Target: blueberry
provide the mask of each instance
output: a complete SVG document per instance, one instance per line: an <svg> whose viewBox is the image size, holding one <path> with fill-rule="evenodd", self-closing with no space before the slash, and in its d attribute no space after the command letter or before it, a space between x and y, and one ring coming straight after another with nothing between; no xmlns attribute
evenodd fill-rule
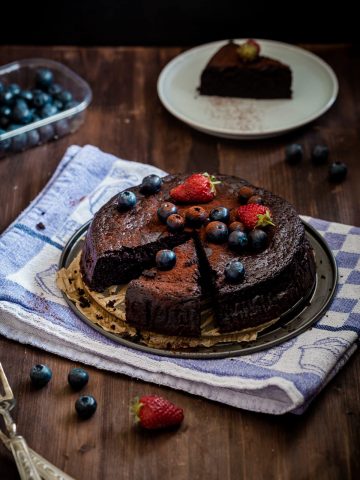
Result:
<svg viewBox="0 0 360 480"><path fill-rule="evenodd" d="M53 105L60 111L62 111L64 107L63 103L60 101L56 99L53 101Z"/></svg>
<svg viewBox="0 0 360 480"><path fill-rule="evenodd" d="M31 104L33 100L33 93L29 90L21 90L21 91L18 96L18 98L22 99L26 101Z"/></svg>
<svg viewBox="0 0 360 480"><path fill-rule="evenodd" d="M55 97L61 93L63 89L62 89L61 85L57 84L58 83L55 83L51 84L47 90L47 91L50 95Z"/></svg>
<svg viewBox="0 0 360 480"><path fill-rule="evenodd" d="M0 115L1 117L5 117L9 119L11 118L12 114L12 110L9 106L5 105L0 107Z"/></svg>
<svg viewBox="0 0 360 480"><path fill-rule="evenodd" d="M339 162L335 162L330 165L329 172L329 177L330 181L335 182L340 182L344 180L347 175L347 170L348 172L347 166L345 163Z"/></svg>
<svg viewBox="0 0 360 480"><path fill-rule="evenodd" d="M218 221L211 221L206 227L206 238L209 242L216 243L221 243L225 242L228 236L228 229L225 223Z"/></svg>
<svg viewBox="0 0 360 480"><path fill-rule="evenodd" d="M261 196L259 195L253 195L248 199L248 203L258 204L260 205L264 204L264 202Z"/></svg>
<svg viewBox="0 0 360 480"><path fill-rule="evenodd" d="M181 215L177 214L172 214L167 218L166 223L167 227L170 232L179 232L183 230L185 225L185 220Z"/></svg>
<svg viewBox="0 0 360 480"><path fill-rule="evenodd" d="M268 236L265 231L257 228L249 232L248 237L251 248L255 251L260 251L266 248L268 241Z"/></svg>
<svg viewBox="0 0 360 480"><path fill-rule="evenodd" d="M73 100L73 101L68 102L63 105L63 110L68 110L68 109L76 107L78 104L78 102Z"/></svg>
<svg viewBox="0 0 360 480"><path fill-rule="evenodd" d="M248 237L246 233L242 231L241 231L236 230L229 234L228 243L230 248L236 250L240 251L244 249L248 244Z"/></svg>
<svg viewBox="0 0 360 480"><path fill-rule="evenodd" d="M27 134L25 133L21 133L11 139L12 140L11 145L11 150L15 152L19 152L23 151L27 148L28 144L27 139ZM17 126L15 127L19 128L22 126Z"/></svg>
<svg viewBox="0 0 360 480"><path fill-rule="evenodd" d="M57 121L55 125L55 136L56 138L60 138L66 135L70 132L70 126L68 120L64 119Z"/></svg>
<svg viewBox="0 0 360 480"><path fill-rule="evenodd" d="M0 155L6 152L9 148L11 144L11 139L8 139L0 141ZM0 129L0 136L6 133L4 130Z"/></svg>
<svg viewBox="0 0 360 480"><path fill-rule="evenodd" d="M244 266L240 261L236 260L233 260L226 265L224 273L227 280L233 283L240 283L244 278L245 274L245 270Z"/></svg>
<svg viewBox="0 0 360 480"><path fill-rule="evenodd" d="M34 147L40 144L40 135L38 131L38 130L34 129L36 130L32 130L27 133L27 138L28 146L29 148Z"/></svg>
<svg viewBox="0 0 360 480"><path fill-rule="evenodd" d="M14 108L13 106L12 117L15 123L27 124L31 122L32 120L32 114L28 106L26 101L22 99L17 99Z"/></svg>
<svg viewBox="0 0 360 480"><path fill-rule="evenodd" d="M2 82L0 80L0 93L4 90L4 86Z"/></svg>
<svg viewBox="0 0 360 480"><path fill-rule="evenodd" d="M255 191L254 188L248 186L244 186L240 188L238 192L238 199L241 204L246 204L249 198L254 195Z"/></svg>
<svg viewBox="0 0 360 480"><path fill-rule="evenodd" d="M162 183L162 179L157 175L153 174L145 177L144 178L140 187L140 192L146 195L157 193L161 188Z"/></svg>
<svg viewBox="0 0 360 480"><path fill-rule="evenodd" d="M63 90L56 94L56 99L60 101L64 104L66 104L72 102L73 98L73 96L70 91L65 90Z"/></svg>
<svg viewBox="0 0 360 480"><path fill-rule="evenodd" d="M88 382L89 378L89 374L82 368L74 368L69 372L68 377L68 382L71 387L73 390L78 391L82 389Z"/></svg>
<svg viewBox="0 0 360 480"><path fill-rule="evenodd" d="M93 396L91 395L87 395L85 396L81 396L76 400L75 404L75 408L77 413L80 418L85 419L89 419L95 412L97 408L97 402Z"/></svg>
<svg viewBox="0 0 360 480"><path fill-rule="evenodd" d="M49 124L50 125L45 125L41 127L39 127L40 139L41 143L45 143L49 141L54 138L55 134L55 131L53 125Z"/></svg>
<svg viewBox="0 0 360 480"><path fill-rule="evenodd" d="M133 192L129 191L124 191L120 193L119 194L117 198L117 206L119 210L124 211L128 210L132 208L136 205L137 200L136 196Z"/></svg>
<svg viewBox="0 0 360 480"><path fill-rule="evenodd" d="M208 217L207 213L202 207L198 206L195 206L188 208L185 213L185 219L188 226L194 228L199 228L204 224Z"/></svg>
<svg viewBox="0 0 360 480"><path fill-rule="evenodd" d="M12 104L14 99L14 96L12 92L7 88L0 92L0 104L6 105L8 106Z"/></svg>
<svg viewBox="0 0 360 480"><path fill-rule="evenodd" d="M211 210L209 216L210 220L214 221L218 221L227 223L229 220L229 210L225 207L220 206Z"/></svg>
<svg viewBox="0 0 360 480"><path fill-rule="evenodd" d="M52 377L52 372L50 368L46 365L41 364L37 364L32 367L30 371L30 378L32 383L35 387L39 388L43 387L48 384Z"/></svg>
<svg viewBox="0 0 360 480"><path fill-rule="evenodd" d="M323 164L327 162L329 155L329 148L325 145L317 145L313 148L311 158L314 164Z"/></svg>
<svg viewBox="0 0 360 480"><path fill-rule="evenodd" d="M36 72L36 85L40 88L47 88L52 84L54 79L53 74L51 70L46 68L39 68Z"/></svg>
<svg viewBox="0 0 360 480"><path fill-rule="evenodd" d="M229 231L231 232L236 231L240 231L244 232L246 230L245 225L241 222L237 221L233 221L235 222L230 223L229 227Z"/></svg>
<svg viewBox="0 0 360 480"><path fill-rule="evenodd" d="M157 211L158 218L165 224L167 219L170 215L178 213L177 212L177 208L173 203L167 202L162 204L161 205Z"/></svg>
<svg viewBox="0 0 360 480"><path fill-rule="evenodd" d="M51 103L46 103L42 108L40 112L40 116L43 118L46 118L54 115L58 113L58 110L55 105Z"/></svg>
<svg viewBox="0 0 360 480"><path fill-rule="evenodd" d="M33 99L32 103L35 108L40 109L45 106L45 105L51 101L51 97L46 93L40 90L34 90L33 93Z"/></svg>
<svg viewBox="0 0 360 480"><path fill-rule="evenodd" d="M171 250L164 249L157 252L156 257L156 266L161 270L169 270L173 268L175 266L176 262L176 254Z"/></svg>
<svg viewBox="0 0 360 480"><path fill-rule="evenodd" d="M290 164L295 164L301 161L303 156L303 150L301 145L299 144L289 144L285 149L285 160Z"/></svg>
<svg viewBox="0 0 360 480"><path fill-rule="evenodd" d="M8 90L12 93L14 97L19 95L21 91L21 89L18 84L14 83L13 83L8 86Z"/></svg>

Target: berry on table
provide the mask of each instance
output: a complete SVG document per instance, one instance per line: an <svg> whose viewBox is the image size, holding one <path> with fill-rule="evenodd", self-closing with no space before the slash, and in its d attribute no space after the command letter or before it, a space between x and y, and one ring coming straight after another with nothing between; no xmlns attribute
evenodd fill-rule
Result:
<svg viewBox="0 0 360 480"><path fill-rule="evenodd" d="M56 83L52 83L48 88L47 91L49 94L50 95L54 97L58 96L63 90L63 89L60 85Z"/></svg>
<svg viewBox="0 0 360 480"><path fill-rule="evenodd" d="M155 395L149 395L135 398L132 405L131 410L135 418L135 422L145 429L154 430L177 426L181 424L184 418L184 414L183 409L170 402L170 401L162 397Z"/></svg>
<svg viewBox="0 0 360 480"><path fill-rule="evenodd" d="M33 98L32 103L34 107L39 109L41 108L48 103L51 99L51 97L43 91L37 89L32 92L33 94Z"/></svg>
<svg viewBox="0 0 360 480"><path fill-rule="evenodd" d="M71 369L68 375L68 382L71 387L73 390L78 391L83 388L87 384L89 379L89 375L85 369L81 368L78 367L76 368Z"/></svg>
<svg viewBox="0 0 360 480"><path fill-rule="evenodd" d="M253 196L255 193L255 192L254 188L248 186L244 186L240 188L238 192L238 199L241 204L245 204L247 203L249 198Z"/></svg>
<svg viewBox="0 0 360 480"><path fill-rule="evenodd" d="M250 230L259 227L264 227L268 225L274 226L271 212L269 208L262 205L254 204L255 203L244 205L239 207L237 211L239 220L244 224L246 228Z"/></svg>
<svg viewBox="0 0 360 480"><path fill-rule="evenodd" d="M117 206L119 210L124 211L128 210L132 208L136 205L137 199L135 194L131 191L124 191L120 193L119 194L117 198Z"/></svg>
<svg viewBox="0 0 360 480"><path fill-rule="evenodd" d="M56 99L63 103L63 104L67 104L73 101L73 96L70 91L65 90L63 90L56 94Z"/></svg>
<svg viewBox="0 0 360 480"><path fill-rule="evenodd" d="M224 271L225 277L229 282L234 283L240 283L244 279L245 273L245 269L243 263L238 260L233 260L227 264Z"/></svg>
<svg viewBox="0 0 360 480"><path fill-rule="evenodd" d="M52 376L52 372L50 368L46 365L40 364L36 364L31 368L30 373L30 378L31 382L35 387L40 388L44 387L51 380Z"/></svg>
<svg viewBox="0 0 360 480"><path fill-rule="evenodd" d="M39 130L41 143L45 143L54 138L55 134L55 130L53 126L54 125L49 124L43 126L38 129Z"/></svg>
<svg viewBox="0 0 360 480"><path fill-rule="evenodd" d="M14 98L14 94L7 88L6 88L1 92L0 93L0 104L10 106L13 102Z"/></svg>
<svg viewBox="0 0 360 480"><path fill-rule="evenodd" d="M179 232L183 230L185 226L185 218L178 214L171 214L171 215L167 217L166 224L170 232Z"/></svg>
<svg viewBox="0 0 360 480"><path fill-rule="evenodd" d="M228 236L228 229L225 223L218 221L212 221L207 225L205 230L206 232L206 238L209 242L216 243L222 243L226 241Z"/></svg>
<svg viewBox="0 0 360 480"><path fill-rule="evenodd" d="M301 145L299 144L294 144L296 143L288 145L285 149L285 159L287 163L292 164L296 164L300 162L302 160L303 156L303 149Z"/></svg>
<svg viewBox="0 0 360 480"><path fill-rule="evenodd" d="M229 211L226 207L218 206L220 207L216 207L210 211L209 217L211 221L218 221L227 223L229 220Z"/></svg>
<svg viewBox="0 0 360 480"><path fill-rule="evenodd" d="M161 270L169 270L173 268L175 266L176 262L176 254L172 250L164 249L157 252L156 257L155 259L157 268Z"/></svg>
<svg viewBox="0 0 360 480"><path fill-rule="evenodd" d="M346 178L348 169L346 164L341 162L335 162L330 165L329 172L329 180L333 182L340 182L344 180Z"/></svg>
<svg viewBox="0 0 360 480"><path fill-rule="evenodd" d="M27 148L28 144L28 137L26 133L22 133L17 135L11 139L11 150L15 152L19 152L23 151ZM8 130L13 130L21 127L21 125L12 125L10 129Z"/></svg>
<svg viewBox="0 0 360 480"><path fill-rule="evenodd" d="M37 129L33 130L29 130L31 131L27 132L27 145L28 147L32 147L37 146L40 142L40 135Z"/></svg>
<svg viewBox="0 0 360 480"><path fill-rule="evenodd" d="M157 211L158 218L159 218L161 222L166 223L167 218L171 215L177 213L177 208L173 203L169 202L164 202L166 203L161 204Z"/></svg>
<svg viewBox="0 0 360 480"><path fill-rule="evenodd" d="M192 206L187 209L185 213L185 217L186 223L189 227L195 228L199 228L203 225L207 218L207 212L202 207L198 206Z"/></svg>
<svg viewBox="0 0 360 480"><path fill-rule="evenodd" d="M75 404L75 408L78 415L81 419L89 419L95 412L97 408L97 402L95 398L91 395L83 395L85 396L81 396L76 400Z"/></svg>
<svg viewBox="0 0 360 480"><path fill-rule="evenodd" d="M21 91L21 89L19 85L15 83L13 83L8 86L8 89L13 95L15 97L19 95Z"/></svg>
<svg viewBox="0 0 360 480"><path fill-rule="evenodd" d="M145 195L155 194L156 193L160 191L162 183L162 179L157 175L153 174L150 175L143 178L142 183L140 187L140 192Z"/></svg>
<svg viewBox="0 0 360 480"><path fill-rule="evenodd" d="M258 252L265 249L268 243L268 236L266 232L260 229L257 228L249 232L248 236L249 242L251 249L257 252Z"/></svg>
<svg viewBox="0 0 360 480"><path fill-rule="evenodd" d="M211 201L216 195L216 189L215 185L222 182L217 181L215 177L206 173L194 174L186 178L184 182L170 190L170 196L175 202L188 203L194 202L201 203L206 203Z"/></svg>
<svg viewBox="0 0 360 480"><path fill-rule="evenodd" d="M312 151L311 158L313 163L318 165L326 163L328 159L329 155L329 148L325 145L315 145L315 146Z"/></svg>
<svg viewBox="0 0 360 480"><path fill-rule="evenodd" d="M33 98L33 93L29 90L21 90L21 91L18 96L18 98L22 99L30 103L32 102Z"/></svg>
<svg viewBox="0 0 360 480"><path fill-rule="evenodd" d="M228 244L231 249L239 251L243 250L248 244L248 237L246 233L242 231L238 231L236 230L232 232L231 232L228 238Z"/></svg>

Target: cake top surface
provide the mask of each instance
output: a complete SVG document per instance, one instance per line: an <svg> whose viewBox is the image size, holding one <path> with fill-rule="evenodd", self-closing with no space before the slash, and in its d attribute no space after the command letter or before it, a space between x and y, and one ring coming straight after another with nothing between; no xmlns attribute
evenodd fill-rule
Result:
<svg viewBox="0 0 360 480"><path fill-rule="evenodd" d="M211 58L208 63L206 68L214 68L218 69L233 68L244 68L252 70L259 70L277 68L275 69L283 68L287 69L288 67L281 62L275 59L260 55L254 61L248 62L243 61L238 53L239 44L230 41L230 42L221 47Z"/></svg>

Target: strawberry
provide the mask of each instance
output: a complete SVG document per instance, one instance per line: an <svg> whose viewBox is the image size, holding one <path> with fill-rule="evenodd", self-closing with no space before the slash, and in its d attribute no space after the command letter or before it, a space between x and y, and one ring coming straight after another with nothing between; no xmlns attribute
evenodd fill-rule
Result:
<svg viewBox="0 0 360 480"><path fill-rule="evenodd" d="M263 205L258 204L254 203L244 205L240 206L237 210L238 219L244 224L247 229L252 230L257 227L263 227L269 225L275 226L272 218L272 214L269 208Z"/></svg>
<svg viewBox="0 0 360 480"><path fill-rule="evenodd" d="M131 408L132 411L135 416L135 421L140 424L143 428L150 429L160 429L180 425L184 418L183 410L164 398L156 395L150 395L148 396L136 397Z"/></svg>
<svg viewBox="0 0 360 480"><path fill-rule="evenodd" d="M170 192L170 196L174 201L184 203L190 203L194 202L199 203L206 203L211 201L216 195L216 190L215 185L220 183L215 177L206 173L194 174L184 180L185 182L173 188Z"/></svg>
<svg viewBox="0 0 360 480"><path fill-rule="evenodd" d="M260 46L255 40L251 39L249 39L244 43L239 45L237 52L239 56L243 62L250 62L248 63L255 61L258 57L260 53Z"/></svg>

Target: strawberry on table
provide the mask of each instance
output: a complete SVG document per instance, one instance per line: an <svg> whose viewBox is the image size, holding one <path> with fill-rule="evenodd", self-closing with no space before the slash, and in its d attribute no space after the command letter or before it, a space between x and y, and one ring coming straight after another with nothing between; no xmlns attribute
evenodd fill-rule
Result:
<svg viewBox="0 0 360 480"><path fill-rule="evenodd" d="M131 410L134 414L136 423L140 424L144 428L153 430L166 428L179 425L181 424L184 418L183 410L161 396L153 395L147 395L149 396L135 397Z"/></svg>
<svg viewBox="0 0 360 480"><path fill-rule="evenodd" d="M171 190L170 195L174 201L184 203L190 203L194 202L199 203L206 203L211 201L216 195L216 189L215 185L222 182L217 181L215 177L206 173L202 173L200 174L194 174L186 178L184 182Z"/></svg>
<svg viewBox="0 0 360 480"><path fill-rule="evenodd" d="M261 205L254 203L242 205L237 210L238 219L245 225L246 229L251 230L258 227L264 227L268 225L275 226L272 218L272 214L269 208L263 205Z"/></svg>

